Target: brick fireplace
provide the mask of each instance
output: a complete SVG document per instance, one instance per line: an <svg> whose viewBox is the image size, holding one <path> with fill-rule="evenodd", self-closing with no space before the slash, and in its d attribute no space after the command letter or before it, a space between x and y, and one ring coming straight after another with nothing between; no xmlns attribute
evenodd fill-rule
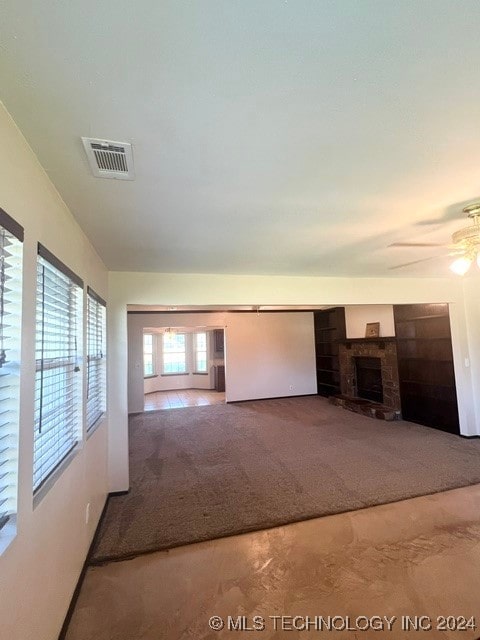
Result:
<svg viewBox="0 0 480 640"><path fill-rule="evenodd" d="M357 339L347 339L339 344L339 361L341 396L337 398L342 406L355 411L362 413L376 417L391 420L401 418L401 407L396 342L395 338L359 338ZM371 363L375 360L378 364L379 374L377 384L378 397L382 399L381 404L369 400L369 395L364 393L364 399L360 398L357 376L357 367L369 360L371 369L377 368Z"/></svg>

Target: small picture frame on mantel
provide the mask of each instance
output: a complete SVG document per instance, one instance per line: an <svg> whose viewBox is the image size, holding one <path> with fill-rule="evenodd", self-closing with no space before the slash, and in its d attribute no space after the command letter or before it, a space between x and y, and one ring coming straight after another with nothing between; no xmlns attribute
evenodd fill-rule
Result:
<svg viewBox="0 0 480 640"><path fill-rule="evenodd" d="M380 331L380 322L372 322L366 324L366 328L365 335L366 338L375 338L379 337Z"/></svg>

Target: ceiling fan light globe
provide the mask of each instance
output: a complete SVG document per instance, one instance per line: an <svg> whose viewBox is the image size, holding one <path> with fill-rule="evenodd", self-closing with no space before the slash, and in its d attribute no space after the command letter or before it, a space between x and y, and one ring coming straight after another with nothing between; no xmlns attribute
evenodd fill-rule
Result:
<svg viewBox="0 0 480 640"><path fill-rule="evenodd" d="M472 259L464 256L459 258L452 262L449 268L454 273L458 275L465 275L472 263Z"/></svg>

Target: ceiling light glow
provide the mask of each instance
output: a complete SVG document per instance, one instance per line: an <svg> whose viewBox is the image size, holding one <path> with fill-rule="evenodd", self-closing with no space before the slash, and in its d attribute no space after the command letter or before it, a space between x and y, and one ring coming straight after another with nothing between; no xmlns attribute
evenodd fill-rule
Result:
<svg viewBox="0 0 480 640"><path fill-rule="evenodd" d="M454 261L449 267L451 271L458 275L465 275L468 270L473 262L472 258L467 257L463 256ZM478 256L477 261L478 263Z"/></svg>

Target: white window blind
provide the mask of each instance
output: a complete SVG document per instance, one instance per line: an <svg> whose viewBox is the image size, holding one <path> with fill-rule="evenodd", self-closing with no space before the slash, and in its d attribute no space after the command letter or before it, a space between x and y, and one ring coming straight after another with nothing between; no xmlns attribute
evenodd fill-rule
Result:
<svg viewBox="0 0 480 640"><path fill-rule="evenodd" d="M21 318L22 262L23 229L0 208L0 530L16 514L17 504L18 454L19 379Z"/></svg>
<svg viewBox="0 0 480 640"><path fill-rule="evenodd" d="M105 412L106 406L106 304L92 289L88 288L87 293L87 408L86 412L87 420L87 432L92 429Z"/></svg>
<svg viewBox="0 0 480 640"><path fill-rule="evenodd" d="M38 489L75 447L81 436L81 401L82 379L80 371L80 359L82 351L82 296L83 282L40 243L38 247L37 276L35 416L34 455L34 492Z"/></svg>

